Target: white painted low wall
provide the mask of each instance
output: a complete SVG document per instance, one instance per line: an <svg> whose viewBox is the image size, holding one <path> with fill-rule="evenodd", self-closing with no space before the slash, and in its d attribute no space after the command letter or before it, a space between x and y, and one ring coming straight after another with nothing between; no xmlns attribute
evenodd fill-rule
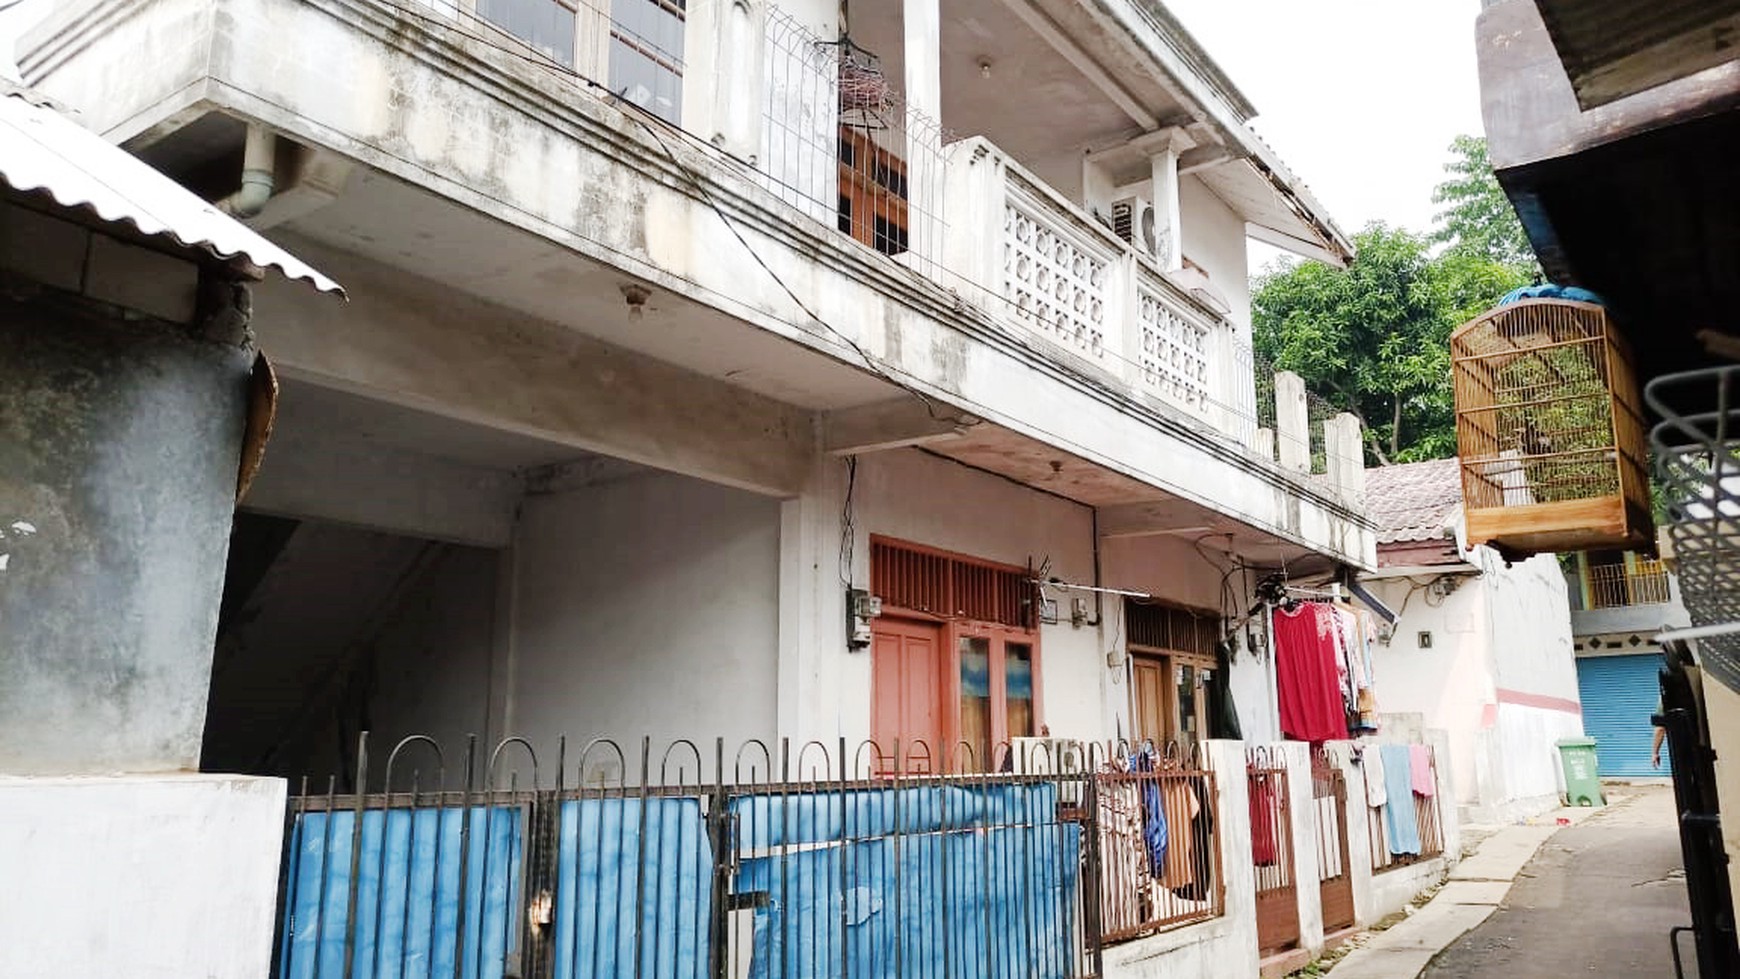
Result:
<svg viewBox="0 0 1740 979"><path fill-rule="evenodd" d="M1225 874L1225 915L1212 921L1104 949L1103 955L1104 975L1109 979L1168 979L1187 976L1197 979L1250 979L1258 975L1255 893L1255 880L1251 870L1251 839L1244 743L1236 741L1208 741L1203 744L1204 763L1216 773L1216 803L1220 817L1221 864Z"/></svg>
<svg viewBox="0 0 1740 979"><path fill-rule="evenodd" d="M127 977L131 979L246 979L269 975L284 818L286 784L280 779L172 773L159 776L0 779L0 977Z"/></svg>

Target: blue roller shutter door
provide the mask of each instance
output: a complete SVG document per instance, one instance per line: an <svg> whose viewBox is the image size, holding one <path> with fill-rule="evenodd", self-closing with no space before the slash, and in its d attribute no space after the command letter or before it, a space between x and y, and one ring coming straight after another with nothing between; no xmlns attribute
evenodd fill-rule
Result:
<svg viewBox="0 0 1740 979"><path fill-rule="evenodd" d="M1669 773L1667 751L1663 750L1663 767L1658 770L1650 765L1650 748L1654 731L1650 719L1660 700L1659 674L1664 662L1660 653L1647 654L1580 658L1576 661L1585 733L1598 741L1599 774L1604 777L1638 777L1663 776Z"/></svg>

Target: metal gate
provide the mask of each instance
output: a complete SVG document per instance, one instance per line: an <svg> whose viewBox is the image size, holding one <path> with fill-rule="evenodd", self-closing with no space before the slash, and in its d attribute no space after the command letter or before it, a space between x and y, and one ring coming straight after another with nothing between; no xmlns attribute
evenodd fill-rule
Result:
<svg viewBox="0 0 1740 979"><path fill-rule="evenodd" d="M1285 755L1261 745L1247 749L1247 772L1252 840L1252 856L1256 881L1257 926L1260 952L1265 955L1296 947L1300 939L1296 881L1292 858L1291 822Z"/></svg>
<svg viewBox="0 0 1740 979"><path fill-rule="evenodd" d="M1347 789L1344 773L1335 756L1321 745L1312 751L1312 762L1315 840L1320 879L1320 896L1324 930L1326 934L1353 927L1356 921L1348 845Z"/></svg>

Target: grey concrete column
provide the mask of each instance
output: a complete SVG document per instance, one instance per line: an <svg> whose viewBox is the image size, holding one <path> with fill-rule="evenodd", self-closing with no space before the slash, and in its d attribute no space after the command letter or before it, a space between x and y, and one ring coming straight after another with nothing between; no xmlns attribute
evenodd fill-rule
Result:
<svg viewBox="0 0 1740 979"><path fill-rule="evenodd" d="M1344 411L1323 422L1326 451L1326 464L1332 486L1351 499L1363 499L1366 484L1360 422L1357 416Z"/></svg>
<svg viewBox="0 0 1740 979"><path fill-rule="evenodd" d="M1312 466L1309 423L1305 384L1300 376L1290 371L1280 371L1275 374L1276 437L1280 466L1294 471L1308 473Z"/></svg>
<svg viewBox="0 0 1740 979"><path fill-rule="evenodd" d="M194 329L27 292L0 296L0 561L0 774L168 771L197 768L244 425L247 377L256 353L235 315L226 342L194 338Z"/></svg>

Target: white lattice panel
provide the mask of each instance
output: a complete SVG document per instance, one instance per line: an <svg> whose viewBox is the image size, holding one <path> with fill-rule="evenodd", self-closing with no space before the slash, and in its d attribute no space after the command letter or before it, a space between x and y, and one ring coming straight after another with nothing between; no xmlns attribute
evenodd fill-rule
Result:
<svg viewBox="0 0 1740 979"><path fill-rule="evenodd" d="M1043 336L1095 360L1106 361L1105 321L1107 313L1108 260L1082 247L1038 211L1011 200L1006 205L1004 233L1005 295L1013 304L1017 319Z"/></svg>
<svg viewBox="0 0 1740 979"><path fill-rule="evenodd" d="M1140 334L1140 363L1143 381L1149 390L1180 406L1199 413L1207 411L1209 394L1209 330L1172 309L1158 294L1144 288L1138 290L1138 315Z"/></svg>

